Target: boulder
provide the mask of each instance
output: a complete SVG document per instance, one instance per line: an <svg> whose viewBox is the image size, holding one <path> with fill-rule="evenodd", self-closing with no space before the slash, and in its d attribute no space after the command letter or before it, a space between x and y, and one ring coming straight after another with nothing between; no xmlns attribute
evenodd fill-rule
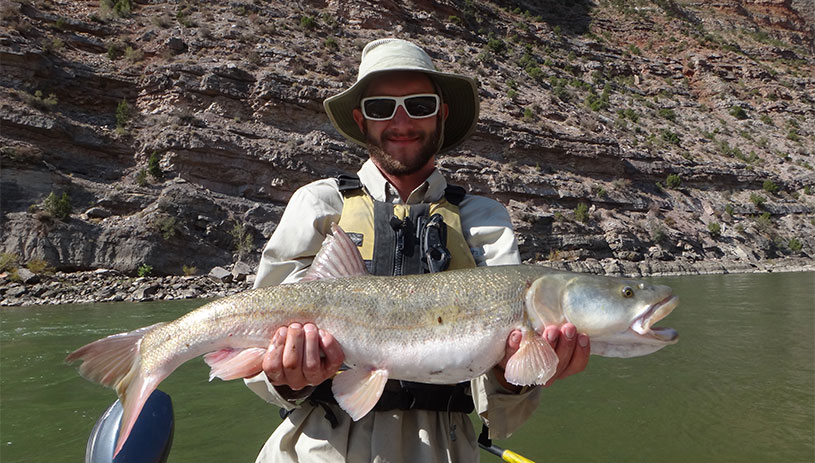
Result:
<svg viewBox="0 0 815 463"><path fill-rule="evenodd" d="M233 279L233 274L222 267L216 266L209 272L208 276L213 280L222 283L230 283Z"/></svg>

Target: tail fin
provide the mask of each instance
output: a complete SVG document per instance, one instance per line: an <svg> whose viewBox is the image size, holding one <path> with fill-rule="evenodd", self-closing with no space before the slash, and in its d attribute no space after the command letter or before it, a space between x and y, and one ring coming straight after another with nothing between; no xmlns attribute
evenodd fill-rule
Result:
<svg viewBox="0 0 815 463"><path fill-rule="evenodd" d="M128 332L109 336L86 345L68 355L65 361L69 363L79 360L83 362L79 368L79 373L86 379L115 389L124 408L118 440L114 456L121 450L146 400L164 377L142 376L141 368L140 341L146 333L164 324L160 323Z"/></svg>

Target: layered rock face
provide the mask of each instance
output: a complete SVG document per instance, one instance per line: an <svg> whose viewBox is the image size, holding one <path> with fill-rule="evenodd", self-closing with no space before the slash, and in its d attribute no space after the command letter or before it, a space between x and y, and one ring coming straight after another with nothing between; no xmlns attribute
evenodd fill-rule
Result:
<svg viewBox="0 0 815 463"><path fill-rule="evenodd" d="M132 275L148 265L156 275L179 275L241 260L256 263L293 190L313 180L356 170L368 154L339 137L322 110L322 101L354 83L360 50L368 40L394 35L422 44L441 69L477 76L482 102L480 123L474 136L457 150L439 157L439 165L452 182L502 201L512 214L524 260L577 270L637 274L788 269L810 267L815 246L815 58L812 2L800 1L654 1L546 2L419 1L402 4L363 1L255 2L185 2L107 0L97 3L44 0L2 2L0 44L0 144L2 148L2 233L0 251L22 262L44 261L61 272L106 268ZM58 208L70 203L67 216Z"/></svg>

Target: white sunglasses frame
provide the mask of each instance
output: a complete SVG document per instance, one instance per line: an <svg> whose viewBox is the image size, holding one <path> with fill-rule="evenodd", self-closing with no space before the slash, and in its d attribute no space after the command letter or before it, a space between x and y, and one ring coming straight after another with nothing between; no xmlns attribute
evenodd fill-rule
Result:
<svg viewBox="0 0 815 463"><path fill-rule="evenodd" d="M399 97L395 96L374 96L363 98L360 102L360 110L365 118L372 121L385 121L393 119L400 106L404 109L406 114L413 119L423 119L435 116L439 113L441 102L439 95L430 93L425 93L421 94L412 94ZM405 100L413 97L434 97L436 104L435 111L431 114L424 116L415 117L411 115L407 108L404 104ZM378 99L382 99L382 98L397 101L392 114L386 118L378 118L370 117L365 109L365 102L369 100Z"/></svg>

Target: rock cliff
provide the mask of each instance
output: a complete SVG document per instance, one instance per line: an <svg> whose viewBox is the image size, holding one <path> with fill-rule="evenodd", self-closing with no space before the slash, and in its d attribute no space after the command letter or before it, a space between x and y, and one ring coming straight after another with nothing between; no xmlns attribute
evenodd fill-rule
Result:
<svg viewBox="0 0 815 463"><path fill-rule="evenodd" d="M0 1L0 115L2 236L0 246L5 261L32 262L65 272L106 268L129 274L180 275L242 260L254 264L293 190L312 180L358 169L367 154L347 144L332 128L322 109L322 100L348 87L355 80L359 54L366 41L387 35L409 39L423 45L441 69L477 76L483 104L476 135L454 152L441 157L440 165L452 182L505 203L513 216L524 260L577 270L616 274L742 271L812 268L815 245L815 26L815 8L809 0L723 0L715 2L680 0L498 2L461 0L391 2L310 0L306 2L114 0L79 2L64 0Z"/></svg>

